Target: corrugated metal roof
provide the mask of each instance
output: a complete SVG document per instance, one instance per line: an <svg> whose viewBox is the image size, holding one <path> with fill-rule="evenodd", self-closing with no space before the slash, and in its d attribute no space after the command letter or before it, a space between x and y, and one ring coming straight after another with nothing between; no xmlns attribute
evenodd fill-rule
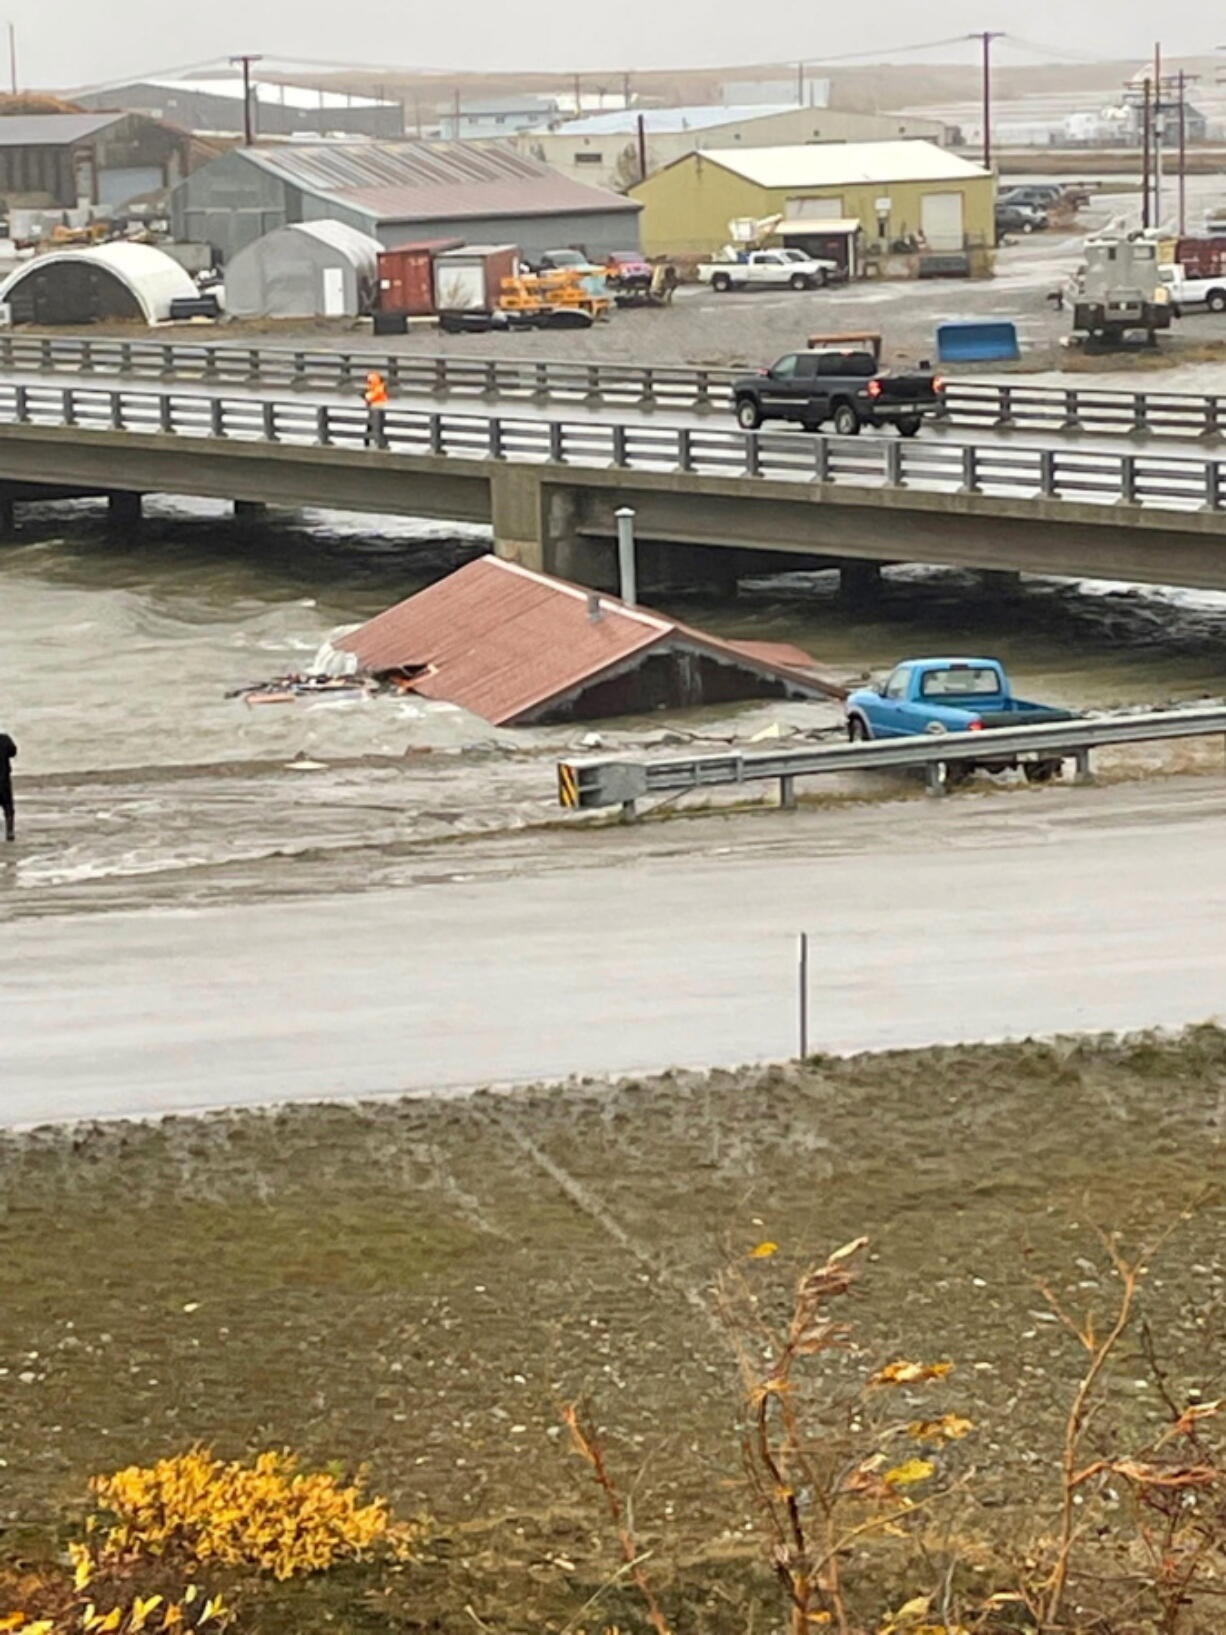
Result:
<svg viewBox="0 0 1226 1635"><path fill-rule="evenodd" d="M40 115L0 115L0 147L35 146L62 146L84 141L128 116L120 112L105 113L55 113Z"/></svg>
<svg viewBox="0 0 1226 1635"><path fill-rule="evenodd" d="M806 668L793 668L751 651L752 645L726 642L640 607L628 607L615 597L600 595L600 618L592 619L587 589L487 555L391 608L336 643L356 655L361 669L376 673L401 667L428 666L428 673L415 680L414 690L423 697L454 703L499 726L529 718L615 668L658 647L680 645L722 657L756 673L778 678L808 696L833 694L840 690L815 678L806 654Z"/></svg>
<svg viewBox="0 0 1226 1635"><path fill-rule="evenodd" d="M802 188L915 181L956 181L989 177L989 171L923 139L856 143L816 143L761 148L704 150L703 163L715 163L760 186L772 188Z"/></svg>
<svg viewBox="0 0 1226 1635"><path fill-rule="evenodd" d="M383 222L636 210L638 202L573 180L541 162L501 145L475 145L456 141L435 143L355 141L237 149L243 158L306 192L347 205Z"/></svg>
<svg viewBox="0 0 1226 1635"><path fill-rule="evenodd" d="M673 108L617 109L578 118L536 133L573 136L636 133L640 117L648 134L677 134L759 119L790 112L812 112L795 104L781 103L737 106L717 105L698 105Z"/></svg>

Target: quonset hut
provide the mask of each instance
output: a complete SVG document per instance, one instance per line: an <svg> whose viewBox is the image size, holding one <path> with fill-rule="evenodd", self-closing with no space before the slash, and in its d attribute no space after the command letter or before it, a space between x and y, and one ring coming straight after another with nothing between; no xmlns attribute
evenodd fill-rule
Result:
<svg viewBox="0 0 1226 1635"><path fill-rule="evenodd" d="M226 267L226 312L239 317L295 318L357 316L371 309L377 285L380 242L373 237L335 219L293 223L277 228L237 253Z"/></svg>
<svg viewBox="0 0 1226 1635"><path fill-rule="evenodd" d="M0 301L10 305L13 323L74 324L114 318L139 320L151 325L169 319L172 300L196 296L194 281L174 259L152 246L120 242L47 253L21 265L0 284Z"/></svg>

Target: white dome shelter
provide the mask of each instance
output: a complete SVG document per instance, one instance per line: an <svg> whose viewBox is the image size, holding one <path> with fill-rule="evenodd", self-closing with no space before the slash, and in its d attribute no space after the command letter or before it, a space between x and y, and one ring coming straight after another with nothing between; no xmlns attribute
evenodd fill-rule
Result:
<svg viewBox="0 0 1226 1635"><path fill-rule="evenodd" d="M78 324L109 318L132 318L152 325L169 319L172 300L198 294L192 279L174 259L153 246L122 241L47 253L23 264L0 284L0 302L10 303L13 323Z"/></svg>

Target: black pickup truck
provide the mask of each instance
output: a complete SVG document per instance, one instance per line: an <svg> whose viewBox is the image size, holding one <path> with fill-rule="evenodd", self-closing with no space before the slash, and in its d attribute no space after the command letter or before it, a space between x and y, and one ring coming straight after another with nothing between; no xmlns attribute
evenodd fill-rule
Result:
<svg viewBox="0 0 1226 1635"><path fill-rule="evenodd" d="M837 435L856 435L864 425L895 425L902 436L915 436L925 415L937 411L944 382L928 370L896 374L883 369L871 350L818 350L787 354L769 368L737 379L733 385L734 409L739 426L752 431L768 420L791 420L814 432L829 421Z"/></svg>

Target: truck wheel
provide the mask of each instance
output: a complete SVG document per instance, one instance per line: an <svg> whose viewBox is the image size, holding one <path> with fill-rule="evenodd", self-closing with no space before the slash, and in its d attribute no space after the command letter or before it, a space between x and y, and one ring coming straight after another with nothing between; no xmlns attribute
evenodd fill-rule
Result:
<svg viewBox="0 0 1226 1635"><path fill-rule="evenodd" d="M835 434L841 436L854 436L859 433L861 424L858 414L854 406L849 403L840 403L834 410L832 420Z"/></svg>
<svg viewBox="0 0 1226 1635"><path fill-rule="evenodd" d="M718 273L712 278L711 285L712 290L719 293L725 293L731 290L731 281L728 275L723 273Z"/></svg>
<svg viewBox="0 0 1226 1635"><path fill-rule="evenodd" d="M807 275L798 273L793 275L789 281L790 288L795 291L802 291L811 287L811 282Z"/></svg>
<svg viewBox="0 0 1226 1635"><path fill-rule="evenodd" d="M866 722L861 717L853 715L848 718L847 725L847 735L850 742L863 742L870 741L870 733Z"/></svg>
<svg viewBox="0 0 1226 1635"><path fill-rule="evenodd" d="M898 419L897 428L900 435L907 438L914 437L920 431L922 423L922 416L909 416Z"/></svg>
<svg viewBox="0 0 1226 1635"><path fill-rule="evenodd" d="M749 431L757 430L761 424L761 415L759 407L751 398L741 398L736 405L736 417L738 425L744 430Z"/></svg>
<svg viewBox="0 0 1226 1635"><path fill-rule="evenodd" d="M1215 289L1210 291L1206 299L1206 304L1209 311L1216 313L1226 312L1226 290Z"/></svg>

